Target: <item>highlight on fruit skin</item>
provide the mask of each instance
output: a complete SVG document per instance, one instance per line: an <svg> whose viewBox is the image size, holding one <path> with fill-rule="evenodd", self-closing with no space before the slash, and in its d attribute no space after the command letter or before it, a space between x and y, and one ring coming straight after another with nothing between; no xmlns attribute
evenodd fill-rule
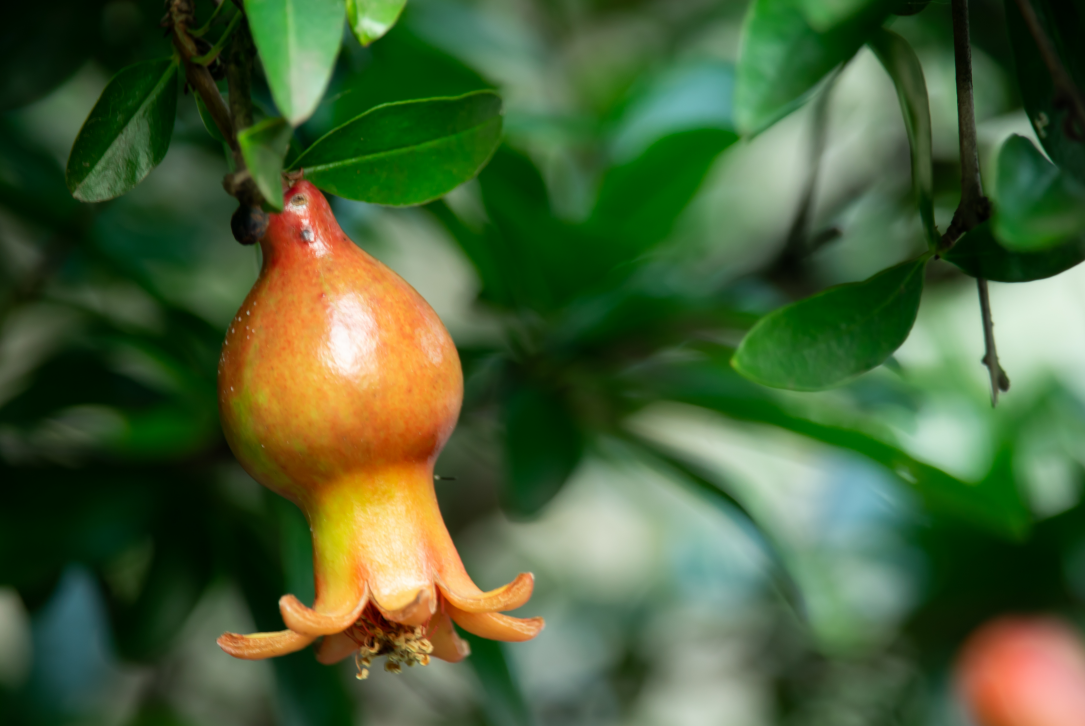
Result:
<svg viewBox="0 0 1085 726"><path fill-rule="evenodd" d="M988 622L972 634L962 649L956 667L958 691L976 726L1082 726L1085 722L1085 648L1081 633L1062 621L1052 618L1028 617L1004 617Z"/></svg>
<svg viewBox="0 0 1085 726"><path fill-rule="evenodd" d="M339 227L324 196L308 182L300 181L284 193L284 212L272 215L261 243L263 263L260 275L228 330L218 369L219 407L226 439L239 462L256 480L300 506L312 530L316 598L311 608L287 593L279 603L286 631L245 635L226 633L217 641L225 652L242 659L264 659L300 650L321 637L316 658L327 665L354 654L362 678L375 656L386 655L388 670L429 662L430 656L457 662L470 653L452 623L477 636L504 641L528 641L544 627L542 618L521 619L502 614L526 604L532 593L534 577L526 572L503 587L483 593L468 576L440 514L434 488L433 464L455 425L462 401L463 381L457 350L440 320L420 295L397 275L352 243Z"/></svg>

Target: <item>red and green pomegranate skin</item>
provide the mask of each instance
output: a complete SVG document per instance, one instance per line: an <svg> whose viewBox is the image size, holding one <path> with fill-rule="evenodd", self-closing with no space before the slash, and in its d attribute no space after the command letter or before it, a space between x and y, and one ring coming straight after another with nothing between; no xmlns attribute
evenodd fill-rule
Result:
<svg viewBox="0 0 1085 726"><path fill-rule="evenodd" d="M472 633L503 640L526 640L542 629L542 619L516 619L497 612L520 606L530 597L533 579L527 574L489 594L478 589L465 571L441 517L433 486L433 464L457 422L464 384L457 350L440 320L423 298L396 274L356 246L341 230L321 192L303 180L284 193L284 212L272 215L262 244L263 264L259 278L228 328L219 368L220 415L229 445L244 468L259 482L299 505L313 532L316 601L310 610L288 594L279 604L290 631L242 636L227 634L219 643L237 657L266 657L296 650L324 634L323 648L340 658L350 650L349 630L368 606L389 622L429 628L437 656L456 661L466 653L451 627L450 618Z"/></svg>

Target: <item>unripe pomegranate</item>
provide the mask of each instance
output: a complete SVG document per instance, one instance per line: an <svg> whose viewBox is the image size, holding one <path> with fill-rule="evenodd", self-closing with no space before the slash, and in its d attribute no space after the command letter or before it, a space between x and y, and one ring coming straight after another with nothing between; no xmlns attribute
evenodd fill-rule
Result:
<svg viewBox="0 0 1085 726"><path fill-rule="evenodd" d="M1085 726L1085 648L1077 631L1058 620L1039 618L1002 618L988 623L971 635L963 648L957 666L958 686L963 699L978 726Z"/></svg>
<svg viewBox="0 0 1085 726"><path fill-rule="evenodd" d="M262 241L263 265L258 279L229 328L219 366L220 414L228 443L243 467L259 482L297 504L308 518L313 538L316 601L311 609L287 594L279 602L287 631L249 635L224 634L218 644L238 658L259 659L296 651L324 635L317 658L329 664L356 652L362 677L373 655L388 655L388 669L428 662L429 654L456 662L469 652L450 622L482 637L508 641L532 639L543 627L541 618L517 619L499 613L523 605L530 597L534 579L527 573L500 589L484 593L468 577L441 517L433 486L433 464L456 424L462 400L462 374L456 348L435 312L405 281L352 243L337 224L323 194L303 180L284 193L284 212L273 215Z"/></svg>

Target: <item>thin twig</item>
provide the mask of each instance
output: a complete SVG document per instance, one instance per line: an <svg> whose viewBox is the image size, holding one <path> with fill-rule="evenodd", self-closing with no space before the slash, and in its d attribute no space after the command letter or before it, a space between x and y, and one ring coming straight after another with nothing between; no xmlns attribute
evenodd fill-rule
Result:
<svg viewBox="0 0 1085 726"><path fill-rule="evenodd" d="M991 203L983 193L980 171L974 107L968 8L968 0L952 0L951 8L953 29L957 96L959 145L961 170L961 199L950 224L939 243L939 252L943 253L951 248L960 237L989 218L991 214ZM985 350L983 361L990 373L992 406L997 405L999 391L1008 391L1009 378L999 364L995 342L987 282L984 278L977 278L984 332Z"/></svg>
<svg viewBox="0 0 1085 726"><path fill-rule="evenodd" d="M1074 140L1085 141L1085 101L1069 73L1061 62L1036 13L1029 0L1015 0L1037 46L1044 63L1047 67L1054 84L1055 95L1053 105L1057 108L1067 107L1068 113L1064 127L1065 134Z"/></svg>
<svg viewBox="0 0 1085 726"><path fill-rule="evenodd" d="M977 278L978 287L985 342L985 354L982 360L983 364L988 368L991 382L991 398L993 407L997 405L999 392L1007 392L1011 386L1008 376L1000 364L998 359L994 335L994 325L991 312L987 281L982 278Z"/></svg>
<svg viewBox="0 0 1085 726"><path fill-rule="evenodd" d="M952 220L939 244L939 252L947 252L960 237L990 217L992 205L983 193L980 171L975 117L967 0L952 0L952 19L954 44L961 172L961 198Z"/></svg>

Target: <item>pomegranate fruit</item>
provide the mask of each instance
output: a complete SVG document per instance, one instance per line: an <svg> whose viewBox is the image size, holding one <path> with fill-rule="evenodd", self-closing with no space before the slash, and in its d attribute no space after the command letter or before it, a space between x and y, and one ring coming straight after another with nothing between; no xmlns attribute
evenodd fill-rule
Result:
<svg viewBox="0 0 1085 726"><path fill-rule="evenodd" d="M303 180L285 192L283 213L272 215L262 244L262 272L228 330L219 365L219 408L227 441L240 463L257 481L301 507L311 527L314 553L315 601L311 609L289 594L279 600L286 631L248 635L224 634L218 641L225 652L240 658L259 659L297 651L324 635L317 657L326 664L355 653L363 676L373 656L388 655L388 669L427 662L430 655L456 662L469 653L451 623L482 637L513 642L531 639L544 627L541 618L517 619L500 613L523 605L530 598L534 578L526 573L500 589L483 593L468 576L444 524L434 492L433 464L457 422L462 399L462 373L456 348L435 312L408 283L352 243L339 227L324 196Z"/></svg>

